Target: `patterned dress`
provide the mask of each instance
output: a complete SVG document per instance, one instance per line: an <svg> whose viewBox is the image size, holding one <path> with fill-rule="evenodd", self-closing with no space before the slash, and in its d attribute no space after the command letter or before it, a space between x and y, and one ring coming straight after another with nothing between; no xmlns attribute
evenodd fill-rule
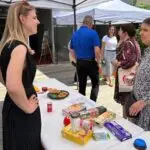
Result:
<svg viewBox="0 0 150 150"><path fill-rule="evenodd" d="M120 67L124 69L127 69L133 66L136 62L136 61L140 59L140 49L138 44L135 39L136 38L131 38L133 39L129 39L121 43L119 47L117 49L117 54L116 58L120 63L121 61L121 63ZM130 95L130 92L119 92L118 74L118 69L117 69L115 85L115 89L114 96L115 101L123 105Z"/></svg>
<svg viewBox="0 0 150 150"><path fill-rule="evenodd" d="M136 75L134 87L134 94L137 100L150 100L150 47L148 47L145 51L145 53L143 57L142 56L142 60L137 73ZM145 106L143 110L141 112L139 118L138 118L132 121L135 123L144 129L144 130L149 131L150 131L150 106L148 105L146 106Z"/></svg>

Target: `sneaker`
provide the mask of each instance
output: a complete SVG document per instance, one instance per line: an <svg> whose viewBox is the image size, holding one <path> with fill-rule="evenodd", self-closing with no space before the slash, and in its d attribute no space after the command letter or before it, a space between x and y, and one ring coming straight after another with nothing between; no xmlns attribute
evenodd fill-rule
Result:
<svg viewBox="0 0 150 150"><path fill-rule="evenodd" d="M107 80L106 83L108 86L113 87L113 84L108 82Z"/></svg>
<svg viewBox="0 0 150 150"><path fill-rule="evenodd" d="M73 84L76 85L77 85L77 82L73 81Z"/></svg>

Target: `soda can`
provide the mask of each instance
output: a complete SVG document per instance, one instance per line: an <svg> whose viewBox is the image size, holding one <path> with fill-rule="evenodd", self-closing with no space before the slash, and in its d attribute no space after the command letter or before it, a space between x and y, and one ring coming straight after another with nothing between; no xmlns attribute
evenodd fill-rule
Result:
<svg viewBox="0 0 150 150"><path fill-rule="evenodd" d="M48 102L47 105L47 112L52 112L52 102Z"/></svg>

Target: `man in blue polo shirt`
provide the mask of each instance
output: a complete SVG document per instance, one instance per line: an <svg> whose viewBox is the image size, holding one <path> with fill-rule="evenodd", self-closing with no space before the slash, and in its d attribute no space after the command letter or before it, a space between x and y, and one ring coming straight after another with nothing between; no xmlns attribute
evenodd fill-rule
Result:
<svg viewBox="0 0 150 150"><path fill-rule="evenodd" d="M71 41L71 45L72 57L76 58L77 62L77 71L79 82L79 92L84 95L85 95L87 80L87 76L89 76L91 80L92 86L90 98L94 101L96 102L97 97L99 89L99 75L98 68L99 70L98 63L100 60L100 40L98 35L97 32L92 29L93 23L93 18L90 16L85 16L84 21L83 19L83 24L80 28L80 29L75 32L72 37Z"/></svg>

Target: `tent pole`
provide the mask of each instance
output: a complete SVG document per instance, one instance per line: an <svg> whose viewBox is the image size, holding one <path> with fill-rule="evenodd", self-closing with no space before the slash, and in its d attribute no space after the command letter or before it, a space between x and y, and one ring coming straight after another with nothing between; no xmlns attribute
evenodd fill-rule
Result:
<svg viewBox="0 0 150 150"><path fill-rule="evenodd" d="M74 31L78 30L77 29L76 18L76 0L73 0L73 6L72 6L74 14Z"/></svg>
<svg viewBox="0 0 150 150"><path fill-rule="evenodd" d="M76 7L81 4L87 1L88 0L84 0L77 4L76 5L76 0L73 0L73 6L72 6L74 14L74 31L78 30L77 29L76 16Z"/></svg>
<svg viewBox="0 0 150 150"><path fill-rule="evenodd" d="M51 33L52 47L52 61L55 65L56 61L56 55L55 42L54 28L54 22L55 22L52 16L53 16L52 12L53 13L51 9Z"/></svg>
<svg viewBox="0 0 150 150"><path fill-rule="evenodd" d="M111 26L111 21L109 21L109 26Z"/></svg>
<svg viewBox="0 0 150 150"><path fill-rule="evenodd" d="M96 31L96 20L94 20L94 28Z"/></svg>

